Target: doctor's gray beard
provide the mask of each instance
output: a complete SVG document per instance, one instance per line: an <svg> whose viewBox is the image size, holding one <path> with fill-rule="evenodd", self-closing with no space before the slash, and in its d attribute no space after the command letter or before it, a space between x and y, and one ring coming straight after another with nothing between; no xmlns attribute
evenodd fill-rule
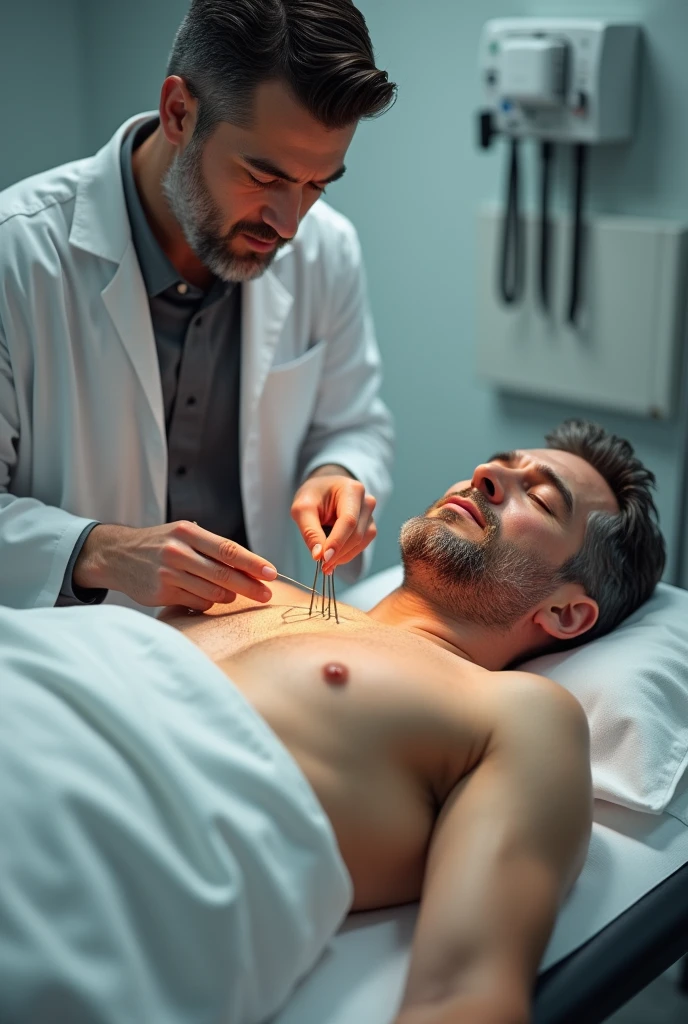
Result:
<svg viewBox="0 0 688 1024"><path fill-rule="evenodd" d="M460 520L459 513L433 505L424 515L409 519L402 527L400 542L405 573L404 586L427 600L444 614L463 621L506 632L522 617L556 589L559 582L558 568L500 538L499 523L491 507L480 492L470 489L459 493L474 502L484 515L487 528L483 540L476 542L459 535L449 524ZM429 518L427 513L436 509L437 515Z"/></svg>
<svg viewBox="0 0 688 1024"><path fill-rule="evenodd" d="M221 215L203 179L201 168L202 144L194 136L183 152L177 152L162 181L163 191L172 212L180 226L189 246L205 267L222 280L229 282L249 281L261 275L269 267L279 247L287 241L281 238L274 250L265 254L238 255L232 252L232 241L243 231L248 231L256 237L269 242L278 237L265 223L238 222L225 234L220 232Z"/></svg>

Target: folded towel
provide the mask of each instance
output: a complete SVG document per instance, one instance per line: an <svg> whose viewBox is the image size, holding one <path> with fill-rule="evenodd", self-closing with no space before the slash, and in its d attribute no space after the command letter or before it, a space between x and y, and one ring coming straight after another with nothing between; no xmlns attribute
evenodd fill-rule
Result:
<svg viewBox="0 0 688 1024"><path fill-rule="evenodd" d="M176 630L133 611L113 607L16 611L0 608L0 805L2 812L0 931L0 1020L48 1024L257 1024L274 1014L318 957L345 915L351 900L351 884L329 823L305 777L276 736L219 669Z"/></svg>

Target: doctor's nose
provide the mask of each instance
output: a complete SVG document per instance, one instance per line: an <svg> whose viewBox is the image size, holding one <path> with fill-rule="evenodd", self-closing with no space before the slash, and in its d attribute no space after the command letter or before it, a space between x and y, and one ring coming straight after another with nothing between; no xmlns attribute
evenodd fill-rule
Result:
<svg viewBox="0 0 688 1024"><path fill-rule="evenodd" d="M280 235L281 239L291 239L296 233L301 217L302 195L300 189L289 190L285 189L278 194L271 197L269 205L263 210L263 221Z"/></svg>
<svg viewBox="0 0 688 1024"><path fill-rule="evenodd" d="M472 487L480 491L492 504L501 504L504 500L506 492L506 481L505 474L509 472L506 468L493 463L479 465L475 470L471 481Z"/></svg>

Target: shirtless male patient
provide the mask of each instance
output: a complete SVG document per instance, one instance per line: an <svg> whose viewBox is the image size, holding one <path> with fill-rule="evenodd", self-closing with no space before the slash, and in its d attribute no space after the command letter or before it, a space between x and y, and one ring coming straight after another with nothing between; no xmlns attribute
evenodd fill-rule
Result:
<svg viewBox="0 0 688 1024"><path fill-rule="evenodd" d="M242 598L198 615L174 607L161 614L220 666L281 740L306 775L331 823L354 886L354 909L378 908L422 898L408 980L397 1024L520 1024L529 1020L533 983L559 906L583 865L592 824L588 725L577 701L554 682L508 667L554 645L574 644L609 631L649 596L662 573L665 555L651 492L654 480L626 443L589 423L569 420L547 438L548 448L497 454L401 529L404 584L366 614L339 603L339 620L308 615L309 595L287 584L272 584L273 600L265 605Z"/></svg>

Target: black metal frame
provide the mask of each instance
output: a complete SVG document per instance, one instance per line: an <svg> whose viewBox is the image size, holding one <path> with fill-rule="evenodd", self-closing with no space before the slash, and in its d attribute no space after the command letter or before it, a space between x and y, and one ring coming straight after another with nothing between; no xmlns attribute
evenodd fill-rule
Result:
<svg viewBox="0 0 688 1024"><path fill-rule="evenodd" d="M685 864L580 948L542 974L538 980L533 1007L533 1024L599 1024L688 952L688 864Z"/></svg>

